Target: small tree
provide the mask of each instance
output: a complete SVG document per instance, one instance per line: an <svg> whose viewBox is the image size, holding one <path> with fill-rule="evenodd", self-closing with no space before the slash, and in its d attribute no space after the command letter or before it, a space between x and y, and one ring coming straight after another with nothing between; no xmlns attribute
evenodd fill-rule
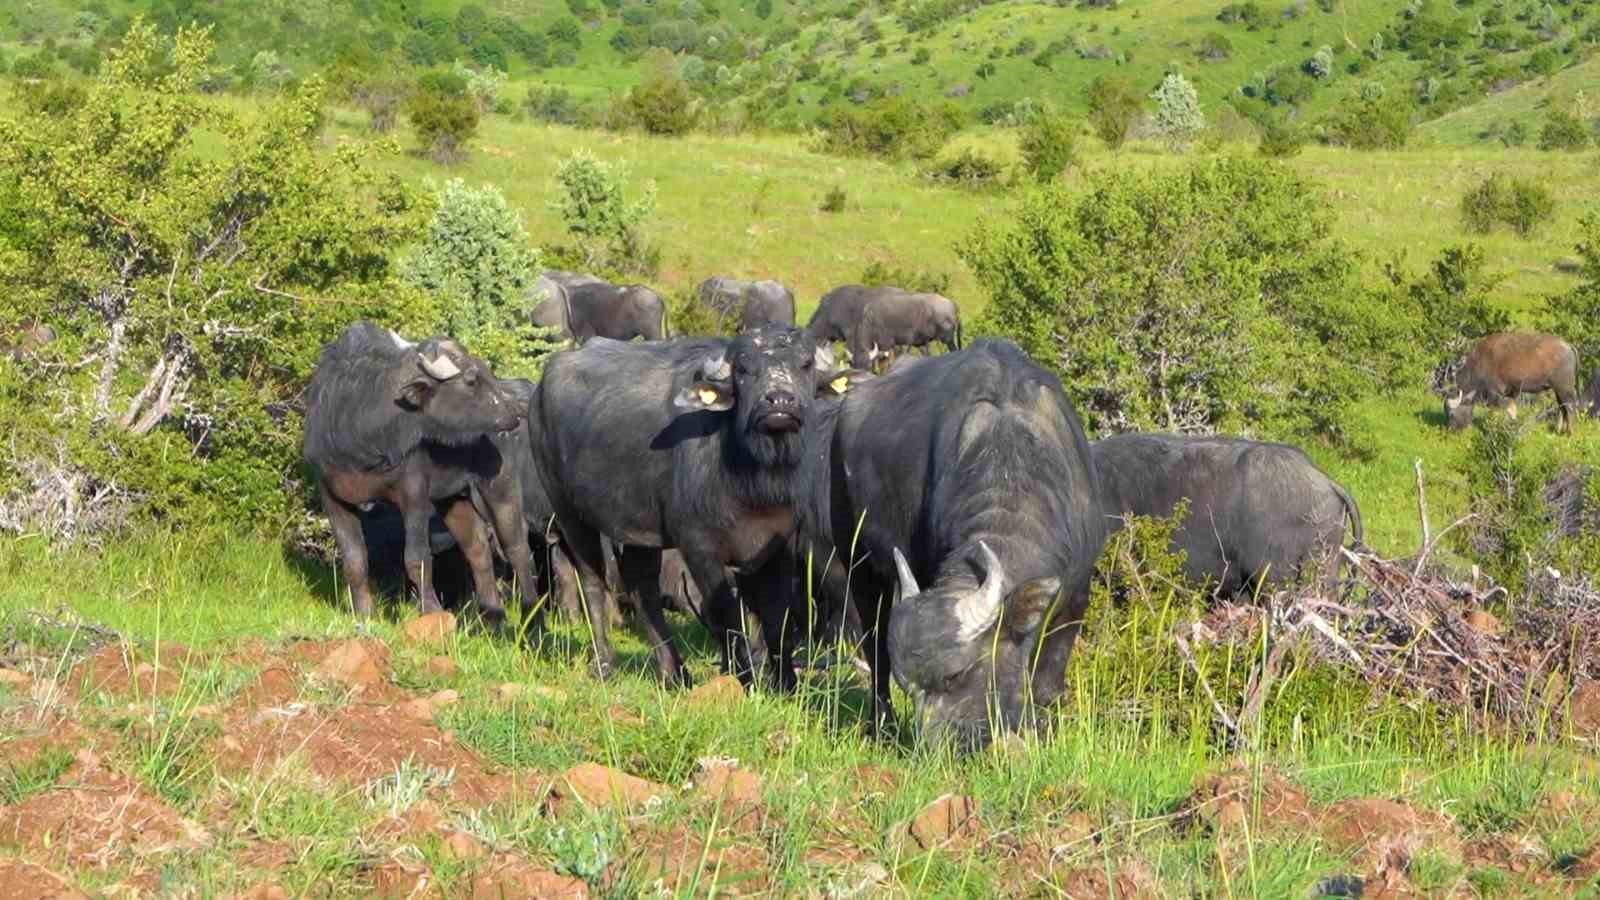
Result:
<svg viewBox="0 0 1600 900"><path fill-rule="evenodd" d="M1096 78L1086 89L1086 97L1090 121L1099 137L1112 149L1120 149L1142 107L1142 100L1129 80L1114 76L1103 75Z"/></svg>
<svg viewBox="0 0 1600 900"><path fill-rule="evenodd" d="M694 98L672 55L665 51L656 51L653 59L649 60L644 80L630 91L623 104L627 120L652 134L679 135L689 132L694 126L698 111L695 106Z"/></svg>
<svg viewBox="0 0 1600 900"><path fill-rule="evenodd" d="M646 272L653 267L656 255L645 241L642 233L643 225L655 208L656 194L653 182L636 201L630 202L625 198L626 169L614 168L580 148L559 164L555 177L562 194L551 205L561 216L569 233L576 238L587 264L593 267L611 266L629 270Z"/></svg>
<svg viewBox="0 0 1600 900"><path fill-rule="evenodd" d="M764 20L771 16L773 9L773 4L772 0L757 0L754 11L757 17Z"/></svg>
<svg viewBox="0 0 1600 900"><path fill-rule="evenodd" d="M466 155L466 143L476 132L480 117L479 109L475 101L464 93L456 94L441 90L425 88L416 92L407 100L406 111L423 151L439 162L448 164L458 161Z"/></svg>
<svg viewBox="0 0 1600 900"><path fill-rule="evenodd" d="M1579 151L1587 148L1591 140L1591 133L1580 117L1571 112L1558 110L1550 112L1540 132L1538 145L1539 149L1549 151Z"/></svg>
<svg viewBox="0 0 1600 900"><path fill-rule="evenodd" d="M1205 128L1205 119L1201 110L1198 96L1191 82L1179 73L1168 73L1151 97L1157 104L1156 127L1174 150L1182 150Z"/></svg>
<svg viewBox="0 0 1600 900"><path fill-rule="evenodd" d="M1069 116L1051 112L1042 112L1033 116L1022 126L1019 147L1026 170L1038 182L1051 182L1076 160L1075 140L1076 124Z"/></svg>
<svg viewBox="0 0 1600 900"><path fill-rule="evenodd" d="M1568 340L1577 350L1581 361L1590 368L1600 357L1600 212L1590 210L1581 217L1579 223L1580 237L1575 248L1581 263L1579 284L1564 294L1551 297L1546 301L1546 312L1550 320L1550 330Z"/></svg>

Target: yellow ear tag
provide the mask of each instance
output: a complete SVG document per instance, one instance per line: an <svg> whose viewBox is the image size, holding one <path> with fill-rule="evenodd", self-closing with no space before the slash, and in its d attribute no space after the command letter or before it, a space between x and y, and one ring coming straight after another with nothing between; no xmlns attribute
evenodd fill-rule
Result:
<svg viewBox="0 0 1600 900"><path fill-rule="evenodd" d="M849 380L847 376L841 375L834 379L830 384L830 388L837 394L845 393L848 387Z"/></svg>
<svg viewBox="0 0 1600 900"><path fill-rule="evenodd" d="M708 388L701 388L698 392L699 398L704 405L712 405L718 400L718 393Z"/></svg>

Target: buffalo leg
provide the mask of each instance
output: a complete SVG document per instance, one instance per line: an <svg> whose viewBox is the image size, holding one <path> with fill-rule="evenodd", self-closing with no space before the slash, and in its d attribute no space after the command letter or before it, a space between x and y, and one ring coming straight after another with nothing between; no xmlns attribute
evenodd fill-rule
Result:
<svg viewBox="0 0 1600 900"><path fill-rule="evenodd" d="M718 644L722 660L722 671L737 676L746 687L750 686L753 674L749 643L744 629L734 582L719 558L682 547L681 552L686 565L700 590L702 599L702 620Z"/></svg>
<svg viewBox="0 0 1600 900"><path fill-rule="evenodd" d="M435 505L415 485L401 491L399 506L404 521L405 539L404 558L408 578L417 591L420 610L423 614L438 611L442 608L434 591L431 580L433 561L429 536L429 521ZM463 546L463 553L467 552L467 547Z"/></svg>
<svg viewBox="0 0 1600 900"><path fill-rule="evenodd" d="M350 589L355 614L363 618L370 617L373 611L373 601L369 582L368 557L359 515L330 492L325 483L318 487L324 510L329 519L335 538L342 570Z"/></svg>
<svg viewBox="0 0 1600 900"><path fill-rule="evenodd" d="M691 680L680 655L672 640L672 632L664 616L665 599L660 588L661 574L661 550L653 548L629 547L621 556L619 567L620 579L639 611L662 681L669 685L690 686Z"/></svg>
<svg viewBox="0 0 1600 900"><path fill-rule="evenodd" d="M794 570L792 553L780 552L758 571L738 579L740 597L753 607L762 633L765 655L766 678L773 687L784 693L792 693L796 686L793 662L793 640L790 636L798 623L788 620L797 613L797 604L792 602Z"/></svg>
<svg viewBox="0 0 1600 900"><path fill-rule="evenodd" d="M892 672L888 641L888 626L889 604L881 601L882 593L862 583L864 579L852 578L852 601L856 606L861 626L864 650L871 671L872 691L871 715L867 724L869 735L881 735L893 722L894 715L890 690Z"/></svg>
<svg viewBox="0 0 1600 900"><path fill-rule="evenodd" d="M606 568L602 539L598 532L586 527L568 527L564 524L562 530L566 542L570 550L590 628L596 674L602 678L609 676L615 666L615 652L609 641L608 591L604 575Z"/></svg>
<svg viewBox="0 0 1600 900"><path fill-rule="evenodd" d="M528 526L519 502L501 502L494 500L488 505L494 520L495 535L512 569L514 581L511 598L527 613L531 613L532 619L529 625L534 631L542 630L545 604L532 604L537 595L528 540ZM503 606L499 615L504 619Z"/></svg>
<svg viewBox="0 0 1600 900"><path fill-rule="evenodd" d="M492 546L486 524L470 502L464 499L451 502L443 512L444 523L461 549L472 575L478 605L486 622L496 630L503 625L505 614L504 607L500 600L494 571Z"/></svg>

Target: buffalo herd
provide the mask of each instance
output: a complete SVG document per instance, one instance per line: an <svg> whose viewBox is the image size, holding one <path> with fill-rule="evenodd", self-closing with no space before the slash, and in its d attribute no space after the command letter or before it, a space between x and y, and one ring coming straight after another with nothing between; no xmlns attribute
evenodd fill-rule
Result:
<svg viewBox="0 0 1600 900"><path fill-rule="evenodd" d="M1059 697L1102 545L1129 515L1165 517L1187 507L1172 536L1190 577L1230 596L1336 571L1340 545L1363 540L1361 513L1350 495L1293 446L1214 436L1131 434L1090 441L1059 380L1007 340L981 339L963 347L957 305L937 294L847 284L826 294L806 327L796 327L794 294L777 282L708 278L699 297L740 330L735 337L667 337L665 303L650 288L551 271L539 282L533 321L564 330L577 346L550 356L540 382L496 378L481 360L447 337L412 342L372 323L357 323L324 348L307 394L304 456L314 468L357 614L373 610L363 518L398 511L406 576L427 611L440 605L430 580L433 552L453 540L466 560L483 620L498 630L507 616L496 583L496 558L507 569L531 631L541 629L545 593L591 629L595 668L602 676L615 666L609 634L616 595L631 597L666 683L690 683L665 612L670 603L698 617L716 642L724 671L786 692L796 688L795 650L824 632L850 638L872 680L872 729L891 721L891 678L912 698L922 734L968 747L1034 723ZM1520 393L1554 390L1566 429L1577 400L1575 354L1549 336L1498 335L1469 352L1446 408L1451 426L1464 425L1475 402L1514 402ZM908 346L925 353L878 366Z"/></svg>

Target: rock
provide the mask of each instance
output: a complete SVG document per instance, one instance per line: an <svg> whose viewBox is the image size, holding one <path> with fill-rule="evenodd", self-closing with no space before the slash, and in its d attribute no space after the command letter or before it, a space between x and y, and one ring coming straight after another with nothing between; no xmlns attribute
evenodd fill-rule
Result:
<svg viewBox="0 0 1600 900"><path fill-rule="evenodd" d="M433 707L438 708L451 705L459 701L460 697L457 691L450 689L445 689L436 692L428 698L429 701Z"/></svg>
<svg viewBox="0 0 1600 900"><path fill-rule="evenodd" d="M552 787L552 806L559 811L565 811L573 800L595 807L612 806L627 812L634 812L642 809L653 800L670 795L670 788L594 763L582 763L564 772Z"/></svg>
<svg viewBox="0 0 1600 900"><path fill-rule="evenodd" d="M275 882L261 882L244 892L236 895L234 900L290 900L291 896L287 890Z"/></svg>
<svg viewBox="0 0 1600 900"><path fill-rule="evenodd" d="M508 857L496 856L496 864L473 880L470 895L473 900L564 900L586 900L590 895L587 884L581 880L536 867L524 861Z"/></svg>
<svg viewBox="0 0 1600 900"><path fill-rule="evenodd" d="M738 702L745 696L745 689L736 677L724 674L690 690L686 696L690 703L701 703L713 705L726 705Z"/></svg>
<svg viewBox="0 0 1600 900"><path fill-rule="evenodd" d="M924 850L942 848L969 849L984 838L982 823L978 816L979 803L973 798L954 794L945 794L926 805L905 827L907 836Z"/></svg>
<svg viewBox="0 0 1600 900"><path fill-rule="evenodd" d="M439 611L423 615L407 623L403 628L403 635L411 642L421 644L440 644L456 630L456 616L448 611Z"/></svg>
<svg viewBox="0 0 1600 900"><path fill-rule="evenodd" d="M1471 610L1465 616L1465 620L1468 625L1480 634L1488 636L1495 636L1500 633L1502 625L1499 619L1486 611L1478 610Z"/></svg>
<svg viewBox="0 0 1600 900"><path fill-rule="evenodd" d="M8 686L18 693L25 692L31 686L33 679L28 673L13 669L0 668L0 685Z"/></svg>
<svg viewBox="0 0 1600 900"><path fill-rule="evenodd" d="M434 656L427 661L426 668L428 673L434 676L444 678L452 678L458 674L459 668L453 660L444 656Z"/></svg>
<svg viewBox="0 0 1600 900"><path fill-rule="evenodd" d="M695 792L701 798L718 806L718 818L724 825L748 818L759 820L764 798L763 781L759 775L739 767L734 760L704 759L700 761L701 770L695 781Z"/></svg>
<svg viewBox="0 0 1600 900"><path fill-rule="evenodd" d="M1587 680L1579 683L1570 696L1568 719L1573 733L1582 737L1600 737L1600 681Z"/></svg>
<svg viewBox="0 0 1600 900"><path fill-rule="evenodd" d="M386 680L385 671L386 659L384 654L360 640L349 640L340 643L328 653L316 670L319 675L355 687L365 687L379 684Z"/></svg>
<svg viewBox="0 0 1600 900"><path fill-rule="evenodd" d="M496 689L497 696L502 700L511 700L521 695L525 690L525 686L517 683L507 682L499 685Z"/></svg>
<svg viewBox="0 0 1600 900"><path fill-rule="evenodd" d="M488 855L487 848L475 837L465 832L457 830L447 833L442 842L442 851L446 857L462 861L479 859Z"/></svg>
<svg viewBox="0 0 1600 900"><path fill-rule="evenodd" d="M418 721L431 722L434 714L433 706L427 698L417 698L397 704L394 708L398 714L406 718Z"/></svg>

